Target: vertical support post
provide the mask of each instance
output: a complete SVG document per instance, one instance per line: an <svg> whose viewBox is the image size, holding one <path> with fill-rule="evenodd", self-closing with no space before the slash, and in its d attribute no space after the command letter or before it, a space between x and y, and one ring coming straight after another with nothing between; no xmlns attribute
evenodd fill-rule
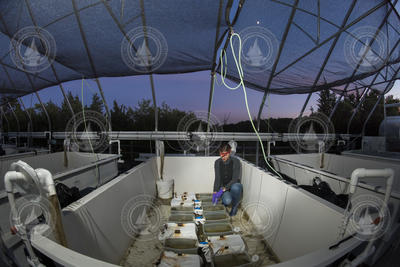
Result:
<svg viewBox="0 0 400 267"><path fill-rule="evenodd" d="M366 120L363 125L362 130L362 136L364 136L365 132L366 126L368 122L372 116L375 110L385 93L383 92L378 98L376 102L368 115Z"/></svg>
<svg viewBox="0 0 400 267"><path fill-rule="evenodd" d="M111 114L108 105L106 101L102 87L100 82L98 78L95 78L96 83L100 93L100 95L103 101L105 108L107 119L107 120L109 123L109 129L107 129L111 132L112 131L111 126Z"/></svg>
<svg viewBox="0 0 400 267"><path fill-rule="evenodd" d="M153 104L155 115L154 113L155 125L155 130L157 133L158 129L158 106L157 106L155 90L153 76L151 73L149 76L151 87L152 92Z"/></svg>
<svg viewBox="0 0 400 267"><path fill-rule="evenodd" d="M46 116L48 122L49 130L48 144L49 152L51 152L51 148L52 128L51 120L47 111L37 91L35 91L35 94Z"/></svg>
<svg viewBox="0 0 400 267"><path fill-rule="evenodd" d="M32 119L22 100L23 99L19 98L20 103L22 108L25 112L27 116L29 121L28 124L27 131L29 132L29 136L27 138L27 143L28 147L32 147L32 140L33 124Z"/></svg>
<svg viewBox="0 0 400 267"><path fill-rule="evenodd" d="M12 113L17 124L17 130L16 143L16 147L18 147L19 143L19 137L20 129L20 125L19 120L14 110L9 102L8 101L8 106L11 112Z"/></svg>
<svg viewBox="0 0 400 267"><path fill-rule="evenodd" d="M355 116L365 99L368 93L369 89L368 87L367 89L365 89L364 93L361 98L358 104L355 109L354 109L352 114L347 125L347 134L349 134L351 124Z"/></svg>
<svg viewBox="0 0 400 267"><path fill-rule="evenodd" d="M5 119L7 124L7 130L9 133L10 129L10 125L8 120L4 112L3 107L0 107L1 115L2 115L1 117Z"/></svg>
<svg viewBox="0 0 400 267"><path fill-rule="evenodd" d="M331 120L339 105L346 92L344 90L337 100L329 116L329 120Z"/></svg>
<svg viewBox="0 0 400 267"><path fill-rule="evenodd" d="M72 117L76 116L75 115L74 111L68 98L66 94L62 84L60 82L59 86L64 98L71 113Z"/></svg>
<svg viewBox="0 0 400 267"><path fill-rule="evenodd" d="M288 34L292 23L294 18L295 13L297 9L298 4L299 0L295 0L295 2L292 8L291 14L289 18L279 47L278 52L273 65L271 71L262 101L259 110L257 118L257 130L258 132L260 128L261 116L268 92L270 86L272 82L276 69L278 63ZM259 143L257 141L256 146L256 165L258 166L259 147Z"/></svg>
<svg viewBox="0 0 400 267"><path fill-rule="evenodd" d="M4 131L3 126L3 116L2 109L0 106L0 145L4 143L3 134ZM1 227L0 229L1 231Z"/></svg>
<svg viewBox="0 0 400 267"><path fill-rule="evenodd" d="M299 117L302 117L305 110L308 104L312 94L312 93L311 91L308 95L306 100L304 104L303 105L303 106L299 115Z"/></svg>
<svg viewBox="0 0 400 267"><path fill-rule="evenodd" d="M210 119L212 106L213 98L215 87L215 72L212 72L211 75L210 88L209 101L208 105L207 122L207 137L210 130ZM204 156L209 156L209 148L207 143L205 154L207 154ZM208 143L208 138L207 141Z"/></svg>

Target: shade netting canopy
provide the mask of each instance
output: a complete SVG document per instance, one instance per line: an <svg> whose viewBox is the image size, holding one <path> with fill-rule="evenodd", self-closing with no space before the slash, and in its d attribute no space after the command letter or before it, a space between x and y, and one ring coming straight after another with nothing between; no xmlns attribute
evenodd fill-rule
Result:
<svg viewBox="0 0 400 267"><path fill-rule="evenodd" d="M190 1L186 0L39 0L0 0L0 91L2 102L34 92L67 81L84 78L112 77L136 75L181 73L205 70L219 71L219 51L225 47L227 54L226 76L236 82L239 77L227 40L232 32L240 33L242 48L239 52L238 39L233 42L236 53L241 55L245 82L248 87L264 92L283 94L307 93L329 88L338 92L350 93L367 87L384 92L388 91L399 76L400 58L400 21L394 6L396 2L372 0L353 1L345 0L308 1L284 0L247 0L238 5L229 0Z"/></svg>

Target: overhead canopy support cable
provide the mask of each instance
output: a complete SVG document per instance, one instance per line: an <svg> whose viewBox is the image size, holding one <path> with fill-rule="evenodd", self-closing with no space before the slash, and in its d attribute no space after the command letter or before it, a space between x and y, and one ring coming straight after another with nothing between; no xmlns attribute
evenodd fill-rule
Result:
<svg viewBox="0 0 400 267"><path fill-rule="evenodd" d="M321 76L323 72L336 45L340 37L342 32L340 32L335 38L331 45L322 65L321 66L319 71L315 79L311 88L312 89L310 90L314 90L316 85L320 79ZM342 28L346 25L351 14L357 2L357 0L353 0L351 5L346 14L342 22L341 27ZM313 92L314 91L311 91L308 95L308 96L305 102L299 115L301 118L307 106ZM319 5L319 0L318 2L318 7Z"/></svg>
<svg viewBox="0 0 400 267"><path fill-rule="evenodd" d="M266 99L268 91L272 81L278 63L289 32L291 26L295 15L297 6L299 1L295 0L289 19L282 37L282 39L273 65L271 71L263 97L261 103L257 117L257 131L260 131L261 116ZM258 157L259 153L259 145L257 142L256 149L256 165L258 166L259 161Z"/></svg>
<svg viewBox="0 0 400 267"><path fill-rule="evenodd" d="M155 92L154 81L152 73L150 73L149 76L150 83L152 94L155 120L155 131L158 131L158 108L156 100L156 96ZM146 20L145 15L144 4L143 0L140 0L141 14L142 23L144 34L144 39L146 47L148 48L148 39L146 25ZM146 54L148 50L149 49L146 49ZM150 66L149 68L149 72L150 70Z"/></svg>
<svg viewBox="0 0 400 267"><path fill-rule="evenodd" d="M106 118L109 123L108 122L109 127L109 131L111 131L111 114L105 98L104 95L98 76L89 47L83 27L80 17L78 7L77 9L76 1L74 0L70 0L72 1L72 5L75 15L77 23L78 24L81 36L86 52L92 71L93 72L95 76L95 80L104 104L106 113Z"/></svg>
<svg viewBox="0 0 400 267"><path fill-rule="evenodd" d="M28 118L28 124L27 131L29 132L33 132L33 124L32 119L30 114L26 108L22 99L18 97L21 107L26 114ZM32 145L32 134L31 136L27 138L28 147L31 147Z"/></svg>
<svg viewBox="0 0 400 267"><path fill-rule="evenodd" d="M214 49L212 65L211 72L210 91L209 95L207 119L207 132L209 132L210 128L210 117L212 106L214 92L215 84L215 74L216 62L217 52L219 47L218 45L219 29L220 27L223 8L223 0L220 0L218 15L217 23L215 40L214 45Z"/></svg>

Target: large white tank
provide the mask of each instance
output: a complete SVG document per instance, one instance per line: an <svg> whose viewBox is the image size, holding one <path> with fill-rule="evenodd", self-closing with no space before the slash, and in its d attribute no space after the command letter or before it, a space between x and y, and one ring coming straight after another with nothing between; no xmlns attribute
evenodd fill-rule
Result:
<svg viewBox="0 0 400 267"><path fill-rule="evenodd" d="M386 147L387 151L398 152L400 152L400 116L392 116L390 117L386 117L386 119L380 124L379 133L380 136L385 136L386 140Z"/></svg>

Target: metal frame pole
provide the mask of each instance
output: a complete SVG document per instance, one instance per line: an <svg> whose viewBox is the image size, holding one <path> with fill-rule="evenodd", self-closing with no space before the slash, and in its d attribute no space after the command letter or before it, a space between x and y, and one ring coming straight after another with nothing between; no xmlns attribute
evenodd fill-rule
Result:
<svg viewBox="0 0 400 267"><path fill-rule="evenodd" d="M16 143L16 147L18 147L19 141L20 125L20 123L18 118L15 112L10 103L9 101L8 104L7 102L9 108L11 112L14 117L17 124L17 130Z"/></svg>
<svg viewBox="0 0 400 267"><path fill-rule="evenodd" d="M10 125L7 117L6 116L5 111L4 113L3 107L0 107L1 115L1 117L5 119L7 124L7 130L9 133L10 129Z"/></svg>
<svg viewBox="0 0 400 267"><path fill-rule="evenodd" d="M257 131L260 131L261 116L266 99L270 85L271 85L276 69L278 63L288 34L294 18L295 12L296 14L297 6L299 1L295 0L295 2L292 8L292 10L287 24L279 47L278 52L271 70L271 73L268 80L259 110L257 118ZM259 145L257 141L256 148L256 166L260 165L259 164Z"/></svg>
<svg viewBox="0 0 400 267"><path fill-rule="evenodd" d="M153 102L154 112L155 126L155 130L157 133L158 129L158 108L156 100L156 95L155 93L154 80L153 76L150 72L149 77L151 87ZM141 16L142 24L144 33L144 37L147 47L148 42L146 32L146 20L145 15L144 4L143 0L140 0Z"/></svg>
<svg viewBox="0 0 400 267"><path fill-rule="evenodd" d="M33 132L33 124L31 116L25 106L21 98L18 98L20 102L22 108L25 112L27 116L29 121L27 129L29 133ZM32 137L31 133L29 137L27 137L28 148L32 146Z"/></svg>
<svg viewBox="0 0 400 267"><path fill-rule="evenodd" d="M49 150L51 153L51 147L52 131L52 126L50 117L40 97L37 91L35 91L35 94L45 114L47 118L49 128L49 132L48 143Z"/></svg>
<svg viewBox="0 0 400 267"><path fill-rule="evenodd" d="M352 114L347 125L347 134L349 134L351 124L354 118L362 104L366 98L367 95L370 89L369 87L365 89L363 94L360 100L355 109L354 109Z"/></svg>

